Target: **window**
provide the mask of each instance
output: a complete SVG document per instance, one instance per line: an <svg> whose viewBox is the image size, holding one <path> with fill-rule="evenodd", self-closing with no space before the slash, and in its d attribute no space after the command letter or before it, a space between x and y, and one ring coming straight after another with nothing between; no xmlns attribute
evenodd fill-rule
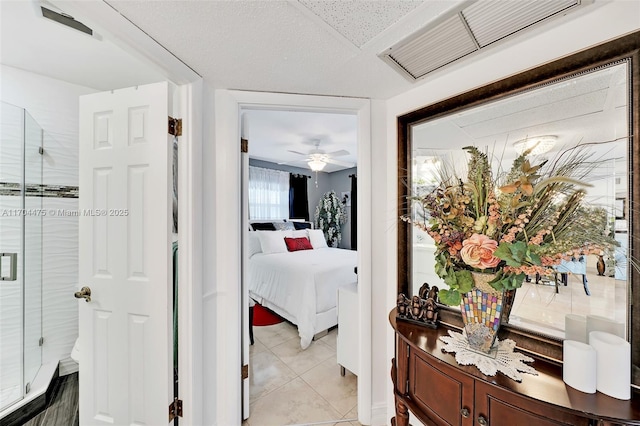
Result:
<svg viewBox="0 0 640 426"><path fill-rule="evenodd" d="M287 219L289 216L289 173L281 171L250 166L249 169L249 219Z"/></svg>

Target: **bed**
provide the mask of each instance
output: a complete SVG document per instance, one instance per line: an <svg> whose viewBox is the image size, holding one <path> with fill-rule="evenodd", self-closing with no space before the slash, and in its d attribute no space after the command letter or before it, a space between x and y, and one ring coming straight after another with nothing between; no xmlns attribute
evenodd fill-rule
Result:
<svg viewBox="0 0 640 426"><path fill-rule="evenodd" d="M249 232L249 253L248 270L249 296L263 306L272 310L298 327L301 347L306 350L315 335L337 325L337 291L340 286L357 282L355 270L357 263L357 252L348 250L327 247L321 230L302 229L300 230L268 231ZM295 240L306 239L305 245L310 248L289 251L285 242L285 236L288 244Z"/></svg>

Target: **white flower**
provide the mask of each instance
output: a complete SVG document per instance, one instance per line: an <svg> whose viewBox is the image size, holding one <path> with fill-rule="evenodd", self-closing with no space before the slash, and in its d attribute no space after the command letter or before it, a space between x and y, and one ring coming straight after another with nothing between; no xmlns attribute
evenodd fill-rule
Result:
<svg viewBox="0 0 640 426"><path fill-rule="evenodd" d="M335 191L329 191L323 195L319 203L316 207L315 216L317 227L323 231L325 238L330 245L336 246L341 240L341 225L346 223L346 216L344 208L341 201L337 196Z"/></svg>

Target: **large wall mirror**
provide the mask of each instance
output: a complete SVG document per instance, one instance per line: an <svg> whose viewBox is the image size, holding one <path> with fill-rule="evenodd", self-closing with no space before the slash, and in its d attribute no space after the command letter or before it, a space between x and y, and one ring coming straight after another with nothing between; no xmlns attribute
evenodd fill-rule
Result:
<svg viewBox="0 0 640 426"><path fill-rule="evenodd" d="M589 145L590 163L586 201L589 205L600 207L606 212L605 227L620 245L614 249L594 255L577 257L564 282L562 276L534 277L518 289L509 322L501 331L501 337L513 338L522 349L553 360L561 361L565 314L605 316L625 324L628 337L632 343L633 383L640 386L640 297L638 263L638 235L639 223L636 205L640 199L639 142L640 31L506 79L404 115L398 118L399 150L398 167L400 200L399 215L416 215L406 196L429 191L436 181L439 167L454 165L459 171L466 166L467 158L461 147L472 145L487 153L491 159L493 170L508 169L526 143L537 144L532 156L534 160L554 159L563 151L578 145ZM427 233L403 221L399 226L398 291L410 295L416 294L424 282L443 288L448 287L434 272L434 243ZM454 326L461 325L459 309L442 307L441 319Z"/></svg>

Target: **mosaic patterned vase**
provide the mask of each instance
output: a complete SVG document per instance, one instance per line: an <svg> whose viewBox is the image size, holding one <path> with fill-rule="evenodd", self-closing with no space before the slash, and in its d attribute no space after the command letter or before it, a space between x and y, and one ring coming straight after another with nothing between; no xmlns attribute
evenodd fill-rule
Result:
<svg viewBox="0 0 640 426"><path fill-rule="evenodd" d="M468 340L469 348L475 351L490 355L501 323L507 323L515 294L515 290L503 291L497 291L487 283L495 278L495 274L488 274L472 272L474 283L472 290L464 295L461 304L461 311L464 324L465 334Z"/></svg>

